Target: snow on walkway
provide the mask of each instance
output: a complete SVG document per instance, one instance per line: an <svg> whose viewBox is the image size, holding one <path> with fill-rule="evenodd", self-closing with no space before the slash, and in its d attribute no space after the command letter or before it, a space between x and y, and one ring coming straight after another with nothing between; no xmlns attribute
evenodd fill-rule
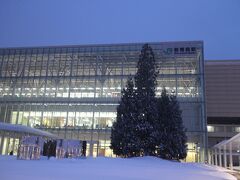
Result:
<svg viewBox="0 0 240 180"><path fill-rule="evenodd" d="M72 159L64 159L60 160L52 159L49 160L45 159L28 161L26 160L16 160L16 157L12 156L0 156L0 180L131 180L156 180L160 179L167 180L189 180L222 180L224 179L235 180L236 178L225 172L225 169L197 163L184 163L172 162L153 157L144 157L124 159L120 158L103 158Z"/></svg>

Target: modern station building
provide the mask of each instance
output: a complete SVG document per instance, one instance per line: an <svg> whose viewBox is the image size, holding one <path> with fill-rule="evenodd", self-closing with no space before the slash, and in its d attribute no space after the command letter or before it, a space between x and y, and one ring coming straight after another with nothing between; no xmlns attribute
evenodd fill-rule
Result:
<svg viewBox="0 0 240 180"><path fill-rule="evenodd" d="M110 148L110 136L112 124L116 117L116 108L121 96L121 91L124 87L127 79L135 74L140 52L144 43L131 43L129 44L89 45L69 46L45 47L15 48L8 48L0 49L0 121L7 123L27 126L50 132L62 138L86 140L88 142L87 151L88 155L97 156L114 156ZM203 41L189 41L187 42L175 42L153 43L148 44L153 48L159 72L157 80L158 84L156 95L160 97L162 87L166 87L169 93L175 94L179 100L182 111L184 124L187 129L188 143L188 152L187 161L204 161L207 147L207 131L205 107L204 74ZM10 140L6 137L0 139L0 144ZM9 150L4 150L7 154Z"/></svg>

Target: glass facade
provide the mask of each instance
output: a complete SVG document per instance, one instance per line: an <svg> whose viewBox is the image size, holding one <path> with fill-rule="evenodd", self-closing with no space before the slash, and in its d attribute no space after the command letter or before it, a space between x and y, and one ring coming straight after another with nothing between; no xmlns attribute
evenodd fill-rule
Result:
<svg viewBox="0 0 240 180"><path fill-rule="evenodd" d="M11 151L14 154L12 155L17 155L17 154L19 143L20 138L25 135L29 135L25 133L10 132L8 131L0 131L0 154L5 155L9 155Z"/></svg>
<svg viewBox="0 0 240 180"><path fill-rule="evenodd" d="M0 49L0 121L8 123L25 125L40 129L49 131L63 138L87 140L89 149L88 155L94 155L113 156L112 152L109 148L110 142L110 132L112 124L116 117L116 107L121 96L121 89L124 88L126 80L129 76L133 76L136 72L136 66L143 43L133 43L131 44L95 45L28 48L12 48ZM206 130L204 90L203 49L203 43L200 41L192 41L188 42L149 43L155 54L159 75L157 79L158 85L156 94L159 96L163 87L178 97L183 113L183 119L187 132L189 143L194 143L199 145L200 160L203 161L204 157L204 151L206 144Z"/></svg>

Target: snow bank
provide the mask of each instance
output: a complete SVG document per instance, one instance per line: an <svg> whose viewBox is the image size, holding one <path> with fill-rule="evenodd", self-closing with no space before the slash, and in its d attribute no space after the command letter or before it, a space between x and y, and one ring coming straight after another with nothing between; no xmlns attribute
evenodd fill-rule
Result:
<svg viewBox="0 0 240 180"><path fill-rule="evenodd" d="M235 180L236 178L225 172L225 169L197 163L184 163L172 162L152 157L146 157L125 159L117 158L103 158L71 159L63 159L59 160L42 158L41 160L34 160L30 161L24 160L16 160L16 157L12 156L0 156L0 180L69 180L81 180L79 179L88 180L127 180L143 180L160 179L167 180L171 179L184 180L217 180L224 179Z"/></svg>

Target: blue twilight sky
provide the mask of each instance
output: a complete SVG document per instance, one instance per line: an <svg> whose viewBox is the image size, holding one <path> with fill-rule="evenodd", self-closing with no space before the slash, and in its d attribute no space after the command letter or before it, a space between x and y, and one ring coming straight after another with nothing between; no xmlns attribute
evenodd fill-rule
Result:
<svg viewBox="0 0 240 180"><path fill-rule="evenodd" d="M172 41L191 40L203 40L205 47L205 59L240 59L240 0L0 0L0 47L42 46L57 45L72 45L79 44L144 42Z"/></svg>

